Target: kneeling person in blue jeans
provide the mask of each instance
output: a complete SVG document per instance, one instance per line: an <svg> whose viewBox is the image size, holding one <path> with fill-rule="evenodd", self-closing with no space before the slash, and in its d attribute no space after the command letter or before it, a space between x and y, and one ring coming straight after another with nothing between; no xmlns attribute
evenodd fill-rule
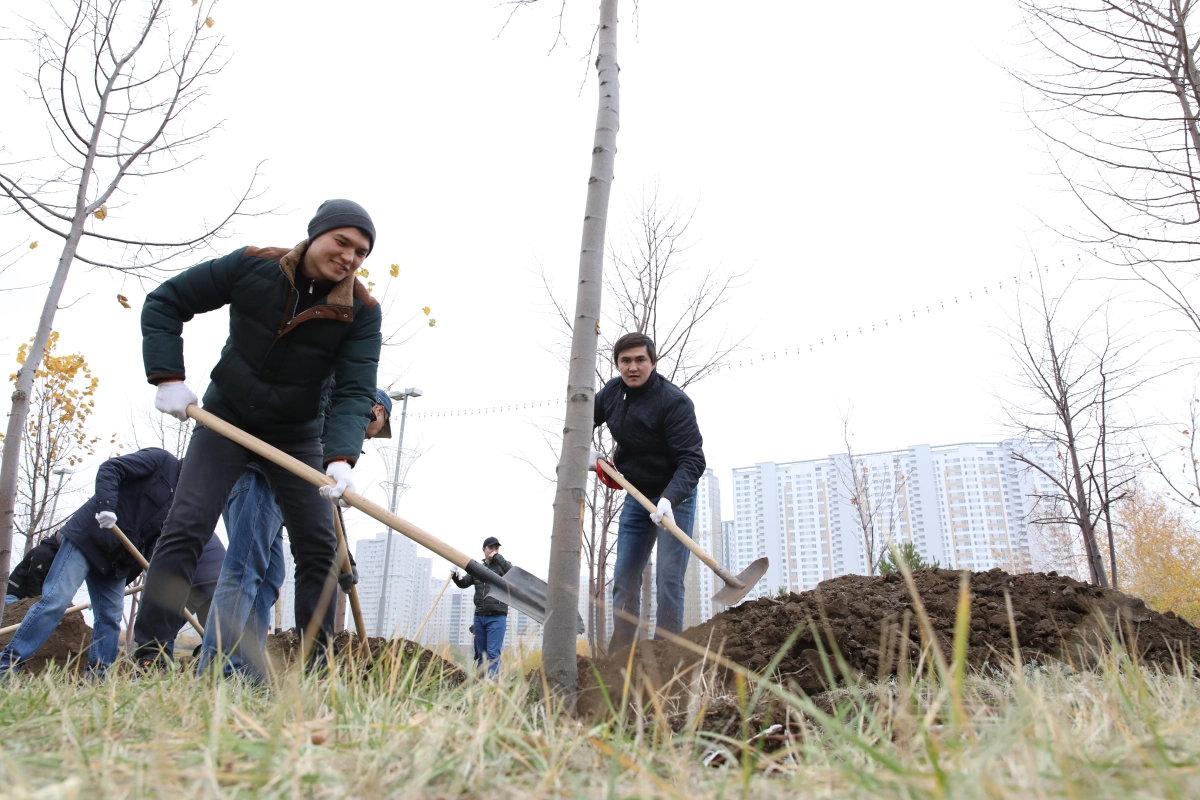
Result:
<svg viewBox="0 0 1200 800"><path fill-rule="evenodd" d="M488 677L497 677L499 673L501 652L507 626L508 606L491 594L492 585L467 575L460 575L455 569L451 574L456 585L464 589L473 585L475 589L474 602L476 608L473 621L474 643L474 658L476 665L482 666L486 657ZM496 537L489 537L483 542L484 566L503 577L512 567L511 563L499 554L500 542Z"/></svg>
<svg viewBox="0 0 1200 800"><path fill-rule="evenodd" d="M88 655L89 669L102 673L117 657L125 588L143 569L110 529L116 523L146 558L151 556L173 500L182 462L163 449L149 448L105 461L98 469L94 494L62 527L62 541L43 583L40 600L31 607L7 646L0 653L0 671L15 670L21 662L33 656L58 626L79 587L86 581L94 618L92 640Z"/></svg>
<svg viewBox="0 0 1200 800"><path fill-rule="evenodd" d="M698 482L706 467L702 440L692 402L685 393L656 371L657 356L653 340L643 333L626 333L613 346L613 358L619 374L595 394L594 426L606 424L617 446L613 458L617 470L657 506L657 512L649 515L637 502L625 502L620 516L613 582L613 606L615 614L609 654L633 643L640 611L641 577L657 542L656 587L657 596L656 639L659 631L677 635L682 628L688 549L663 526L664 519L670 518L689 538L692 534ZM590 462L593 469L603 454L592 450ZM602 471L597 471L601 480L607 480Z"/></svg>

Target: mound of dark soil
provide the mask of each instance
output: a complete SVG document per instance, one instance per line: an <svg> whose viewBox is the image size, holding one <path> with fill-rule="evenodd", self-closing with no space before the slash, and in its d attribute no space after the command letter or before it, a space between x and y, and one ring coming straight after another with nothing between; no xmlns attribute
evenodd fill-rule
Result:
<svg viewBox="0 0 1200 800"><path fill-rule="evenodd" d="M830 688L817 643L818 635L826 653L839 652L855 675L883 679L896 673L902 661L911 665L920 655L922 639L910 594L900 574L872 577L849 575L823 582L815 590L741 604L680 635L694 647L665 641L639 641L634 650L632 684L648 700L653 691L660 701L682 700L705 657L694 648L711 651L761 674L797 628L801 632L778 666L774 678L814 695ZM1152 612L1142 601L1111 590L1100 589L1054 573L1010 575L998 569L970 574L971 616L968 661L972 667L1011 662L1013 647L1005 596L1011 597L1016 634L1023 662L1057 659L1086 667L1105 646L1108 631L1120 630L1125 646L1144 663L1170 667L1174 658L1200 658L1200 630L1173 614ZM914 573L915 584L942 652L950 658L961 572L928 568ZM580 664L580 712L591 716L608 713L594 672L618 699L626 680L629 647L604 659ZM712 679L729 686L732 673L709 662Z"/></svg>
<svg viewBox="0 0 1200 800"><path fill-rule="evenodd" d="M468 675L458 667L417 643L404 639L392 639L369 637L367 641L369 656L364 660L368 667L384 659L392 658L405 665L414 658L418 661L418 675L435 677L448 684L457 686L465 682ZM289 668L300 656L301 642L299 635L291 631L285 631L268 637L266 651L268 657L277 671L281 672ZM340 659L358 658L358 637L347 630L337 635L334 641L334 649Z"/></svg>
<svg viewBox="0 0 1200 800"><path fill-rule="evenodd" d="M22 672L35 674L39 672L51 661L65 666L69 660L86 653L91 641L91 628L87 625L81 612L72 612L64 617L61 623L32 658L22 664ZM28 598L4 607L3 622L4 627L17 624L23 620L27 612L39 598ZM0 639L0 647L8 644L14 634L4 634Z"/></svg>

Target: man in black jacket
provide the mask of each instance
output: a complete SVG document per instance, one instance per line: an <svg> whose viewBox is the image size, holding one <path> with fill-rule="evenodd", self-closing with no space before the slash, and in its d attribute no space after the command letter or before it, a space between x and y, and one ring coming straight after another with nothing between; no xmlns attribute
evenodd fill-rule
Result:
<svg viewBox="0 0 1200 800"><path fill-rule="evenodd" d="M488 677L497 677L499 673L501 652L506 631L508 606L491 594L492 585L467 575L461 575L454 569L452 578L457 586L464 589L474 585L474 603L476 608L472 626L474 635L474 659L477 666L482 666L486 657ZM496 537L490 536L483 542L484 566L502 577L511 569L512 564L499 554L500 542Z"/></svg>
<svg viewBox="0 0 1200 800"><path fill-rule="evenodd" d="M151 556L172 503L182 463L164 449L149 448L105 461L98 469L94 494L61 528L63 541L46 576L39 601L31 607L7 646L0 653L0 672L12 670L35 653L56 628L80 586L86 581L94 618L92 642L88 655L89 668L101 674L117 656L125 588L143 569L110 529L116 523L144 556Z"/></svg>
<svg viewBox="0 0 1200 800"><path fill-rule="evenodd" d="M620 376L611 380L595 395L594 425L606 424L617 445L613 461L625 478L657 505L657 512L649 515L635 502L625 502L620 518L613 584L614 624L608 652L613 653L630 644L635 636L639 614L641 577L657 541L657 605L656 632L679 633L683 626L684 578L690 551L661 525L667 517L691 537L696 503L696 488L706 466L702 440L691 399L656 371L657 356L653 339L641 333L629 333L618 339L612 353ZM591 459L592 469L603 455L593 450ZM607 482L601 469L596 473Z"/></svg>

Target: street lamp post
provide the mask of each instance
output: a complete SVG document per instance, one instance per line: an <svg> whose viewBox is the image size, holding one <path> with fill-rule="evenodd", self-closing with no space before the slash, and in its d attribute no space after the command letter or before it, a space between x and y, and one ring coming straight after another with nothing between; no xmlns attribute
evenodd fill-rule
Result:
<svg viewBox="0 0 1200 800"><path fill-rule="evenodd" d="M48 526L53 526L58 500L65 474L72 474L72 470L60 467L53 470L51 473L58 476L58 481L50 512Z"/></svg>
<svg viewBox="0 0 1200 800"><path fill-rule="evenodd" d="M389 504L389 510L393 515L396 510L398 495L400 464L406 417L407 403L409 397L420 397L424 393L418 388L407 388L402 391L394 391L389 393L389 397L393 400L402 400L400 423ZM375 628L375 637L381 637L385 606L389 564L392 539L392 529L388 527L387 532L384 556L380 595Z"/></svg>

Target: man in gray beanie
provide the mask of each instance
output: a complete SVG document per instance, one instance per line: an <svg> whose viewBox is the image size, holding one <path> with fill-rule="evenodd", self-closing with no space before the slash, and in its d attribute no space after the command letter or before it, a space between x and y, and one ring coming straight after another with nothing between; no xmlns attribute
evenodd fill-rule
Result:
<svg viewBox="0 0 1200 800"><path fill-rule="evenodd" d="M309 238L290 249L248 247L191 268L169 279L148 295L141 317L144 364L149 382L157 386L155 408L184 422L197 397L186 385L182 334L184 323L195 315L229 305L229 335L204 397L203 408L314 468L322 468L336 483L319 489L207 428L198 427L191 438L172 507L149 568L135 631L138 661L144 668L164 662L205 541L212 533L234 483L251 461L258 465L270 484L287 528L296 567L295 620L302 631L319 615L321 629L313 653L321 654L333 630L334 602L318 608L323 587L331 575L336 549L332 502L353 485L352 470L372 419L381 342L381 309L355 274L375 245L375 227L367 211L357 203L342 199L323 202L308 226Z"/></svg>

